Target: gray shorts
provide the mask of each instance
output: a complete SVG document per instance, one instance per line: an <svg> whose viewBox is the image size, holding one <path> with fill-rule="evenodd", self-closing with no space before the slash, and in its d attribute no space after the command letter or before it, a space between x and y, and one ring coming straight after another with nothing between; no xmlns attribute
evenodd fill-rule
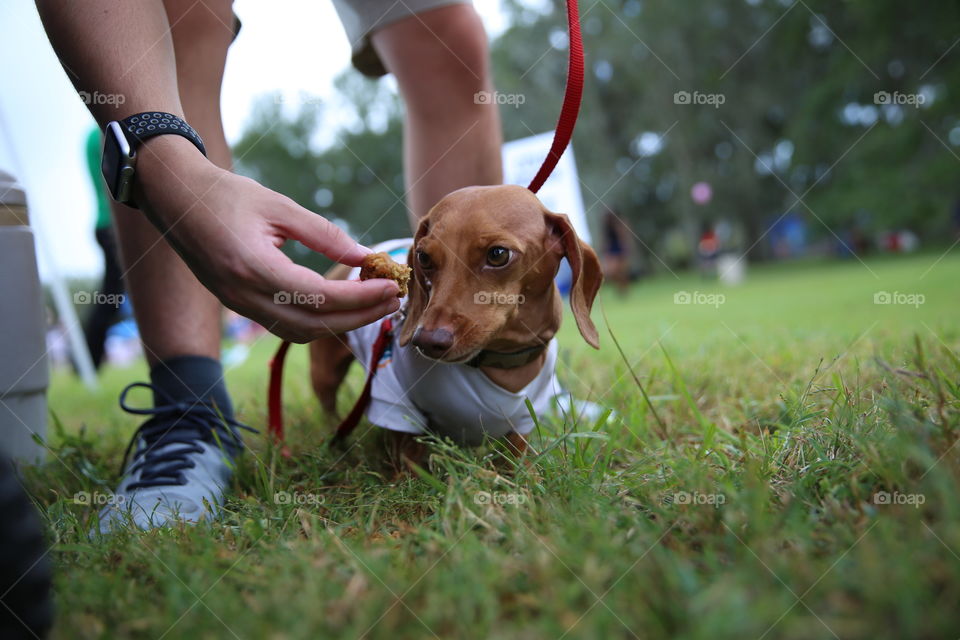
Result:
<svg viewBox="0 0 960 640"><path fill-rule="evenodd" d="M447 5L470 3L472 0L333 0L334 6L339 16L351 45L353 65L363 74L374 77L385 75L387 71L371 43L370 37L376 30L410 16Z"/></svg>

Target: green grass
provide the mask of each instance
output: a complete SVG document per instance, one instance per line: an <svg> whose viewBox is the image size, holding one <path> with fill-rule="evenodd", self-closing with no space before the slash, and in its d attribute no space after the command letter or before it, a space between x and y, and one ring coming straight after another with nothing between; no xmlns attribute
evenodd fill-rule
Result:
<svg viewBox="0 0 960 640"><path fill-rule="evenodd" d="M196 527L87 539L94 509L73 502L76 491L109 492L135 419L114 409L117 389L146 370L108 371L101 391L90 393L64 374L55 377L49 401L61 428L50 430L51 462L28 473L28 484L48 523L54 548L59 638L420 638L956 638L960 632L960 504L957 498L960 421L959 260L955 253L936 263L937 255L846 263L805 263L754 268L743 286L724 290L688 274L642 282L621 299L608 288L594 312L604 345L598 354L583 344L569 318L561 334L560 378L577 393L615 410L615 421L605 426L569 419L543 421L533 442L540 455L511 474L502 474L495 453L436 446L427 477L391 481L372 433L345 454L323 446L329 432L309 391L303 347L295 351L284 388L292 458L283 457L261 437L251 437L222 520ZM269 337L255 347L249 361L226 376L245 423L264 425L266 362L277 340ZM877 290L925 295L920 306L873 304ZM673 304L680 290L725 295L720 306ZM341 400L351 402L361 382L355 370ZM877 491L916 504L876 504ZM276 504L278 491L295 494L302 504Z"/></svg>

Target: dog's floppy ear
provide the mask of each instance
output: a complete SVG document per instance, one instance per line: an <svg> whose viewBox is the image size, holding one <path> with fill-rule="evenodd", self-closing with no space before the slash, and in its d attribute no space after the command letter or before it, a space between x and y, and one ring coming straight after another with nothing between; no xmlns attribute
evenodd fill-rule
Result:
<svg viewBox="0 0 960 640"><path fill-rule="evenodd" d="M414 242L407 255L407 265L412 269L412 276L408 285L408 296L406 302L406 316L399 337L399 346L406 346L412 338L421 316L427 304L429 297L426 280L415 258L417 243L429 232L429 222L428 217L424 217L420 222L414 237Z"/></svg>
<svg viewBox="0 0 960 640"><path fill-rule="evenodd" d="M579 238L566 215L544 212L545 221L556 251L562 249L562 254L568 259L572 272L572 282L569 296L571 308L578 328L585 341L595 348L599 348L599 338L597 330L590 317L593 303L603 279L600 263L594 250Z"/></svg>

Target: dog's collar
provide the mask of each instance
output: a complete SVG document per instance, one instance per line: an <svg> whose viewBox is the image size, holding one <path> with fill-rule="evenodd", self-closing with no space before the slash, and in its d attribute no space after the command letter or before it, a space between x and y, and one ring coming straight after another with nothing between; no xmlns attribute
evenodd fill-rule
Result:
<svg viewBox="0 0 960 640"><path fill-rule="evenodd" d="M499 352L488 350L483 350L465 364L472 367L490 367L504 369L508 369L517 368L526 365L538 358L545 350L547 345L539 344L514 352Z"/></svg>

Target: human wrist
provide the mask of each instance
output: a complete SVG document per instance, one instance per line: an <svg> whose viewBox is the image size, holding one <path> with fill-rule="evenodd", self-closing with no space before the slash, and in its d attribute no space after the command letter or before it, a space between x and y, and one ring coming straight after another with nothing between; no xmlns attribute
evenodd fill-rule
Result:
<svg viewBox="0 0 960 640"><path fill-rule="evenodd" d="M188 176L213 165L190 140L178 135L161 135L148 138L137 147L137 159L134 189L135 200L139 203L150 204L157 195L170 194L186 187Z"/></svg>

